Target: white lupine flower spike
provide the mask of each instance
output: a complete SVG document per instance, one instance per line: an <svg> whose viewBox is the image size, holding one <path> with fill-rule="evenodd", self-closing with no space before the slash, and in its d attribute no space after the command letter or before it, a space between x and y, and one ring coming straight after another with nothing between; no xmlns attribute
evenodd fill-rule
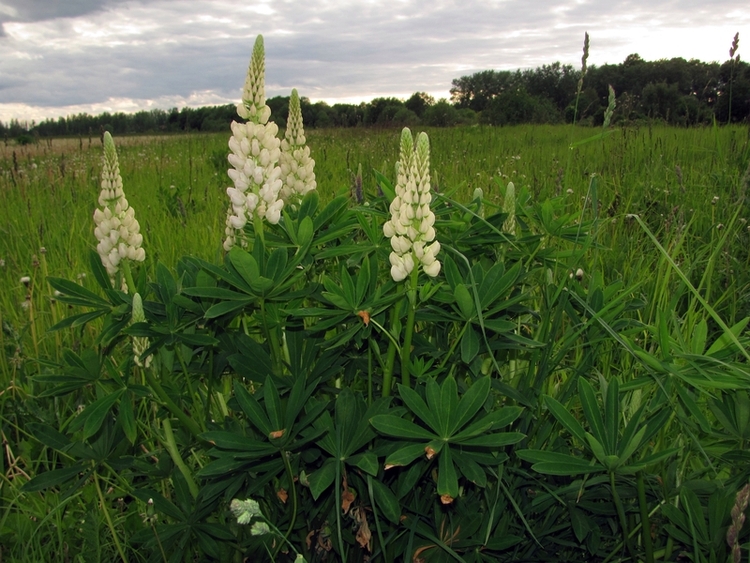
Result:
<svg viewBox="0 0 750 563"><path fill-rule="evenodd" d="M280 194L285 203L298 201L307 193L317 188L314 170L315 162L310 156L310 149L306 146L300 101L297 90L293 89L290 97L288 118L285 137L281 142L281 153L280 160L282 187Z"/></svg>
<svg viewBox="0 0 750 563"><path fill-rule="evenodd" d="M242 102L237 106L237 113L246 123L231 122L232 134L229 143L231 153L228 158L231 165L228 174L234 185L226 189L230 202L227 214L224 247L228 251L238 242L243 246L247 245L243 230L247 222L263 218L273 225L279 222L284 202L279 196L282 186L281 169L278 165L280 154L280 140L276 137L279 127L273 122L269 122L271 111L265 102L264 85L265 56L262 36L257 36L245 83Z"/></svg>
<svg viewBox="0 0 750 563"><path fill-rule="evenodd" d="M429 140L426 133L420 133L417 138L416 148L409 128L404 128L401 135L400 154L395 191L396 195L390 206L391 219L383 225L383 231L386 237L391 239L392 251L389 258L391 265L391 274L395 282L400 282L410 275L416 265L421 264L424 272L431 277L437 276L442 265L436 258L440 250L440 243L435 239L436 235L434 227L435 216L430 207L432 197L430 192L429 153Z"/></svg>
<svg viewBox="0 0 750 563"><path fill-rule="evenodd" d="M140 226L135 217L134 209L130 207L123 190L123 185L119 170L119 164L114 142L110 133L104 132L104 151L101 190L98 202L100 207L94 212L95 234L98 240L97 250L104 266L113 280L123 260L144 261L146 252L142 247L143 238L140 232ZM123 283L123 290L127 290L127 286Z"/></svg>

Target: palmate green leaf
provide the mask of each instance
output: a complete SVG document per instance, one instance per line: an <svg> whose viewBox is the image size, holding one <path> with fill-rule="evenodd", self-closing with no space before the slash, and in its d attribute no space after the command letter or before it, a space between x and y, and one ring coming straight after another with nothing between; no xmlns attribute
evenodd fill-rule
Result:
<svg viewBox="0 0 750 563"><path fill-rule="evenodd" d="M276 284L280 283L285 276L284 275L288 260L287 251L285 248L276 248L271 254L266 265L264 273L265 277L272 279Z"/></svg>
<svg viewBox="0 0 750 563"><path fill-rule="evenodd" d="M474 382L463 395L457 406L451 414L447 435L452 436L474 417L478 413L482 406L486 401L490 390L491 384L489 377L483 377Z"/></svg>
<svg viewBox="0 0 750 563"><path fill-rule="evenodd" d="M461 341L460 349L461 355L461 360L466 364L470 364L480 351L480 338L478 334L471 324L470 324L464 332Z"/></svg>
<svg viewBox="0 0 750 563"><path fill-rule="evenodd" d="M468 321L476 316L474 301L468 289L463 283L459 283L454 290L454 296L460 312L464 320Z"/></svg>
<svg viewBox="0 0 750 563"><path fill-rule="evenodd" d="M376 415L369 420L372 426L381 433L386 435L404 439L417 439L432 440L438 438L436 435L410 421L403 419L393 415Z"/></svg>
<svg viewBox="0 0 750 563"><path fill-rule="evenodd" d="M71 466L39 473L29 481L23 485L22 490L25 492L37 492L52 487L57 487L74 478L81 472L85 470L84 466L80 461Z"/></svg>
<svg viewBox="0 0 750 563"><path fill-rule="evenodd" d="M95 434L100 428L110 411L124 393L125 389L121 388L92 403L85 408L78 417L71 425L71 430L75 431L83 426L83 439L85 440Z"/></svg>
<svg viewBox="0 0 750 563"><path fill-rule="evenodd" d="M247 298L244 300L229 300L220 302L213 305L205 312L204 317L207 319L217 318L242 309L253 304L257 300L254 298Z"/></svg>
<svg viewBox="0 0 750 563"><path fill-rule="evenodd" d="M605 416L606 446L608 453L612 454L618 450L620 405L619 400L619 384L617 378L612 378L608 381L605 408Z"/></svg>
<svg viewBox="0 0 750 563"><path fill-rule="evenodd" d="M244 301L248 300L248 294L237 292L229 289L217 287L203 286L197 286L195 287L187 287L182 290L183 294L193 297L227 300L240 300Z"/></svg>
<svg viewBox="0 0 750 563"><path fill-rule="evenodd" d="M110 308L111 304L94 293L82 286L66 279L53 277L46 279L52 288L57 290L62 294L58 300L68 303L95 308Z"/></svg>
<svg viewBox="0 0 750 563"><path fill-rule="evenodd" d="M126 437L131 444L134 444L137 437L137 428L133 408L131 402L126 398L125 398L119 402L119 410L118 421L120 424Z"/></svg>
<svg viewBox="0 0 750 563"><path fill-rule="evenodd" d="M592 433L595 438L603 445L607 444L607 435L598 402L596 400L594 392L589 382L581 376L578 380L579 395L582 407Z"/></svg>
<svg viewBox="0 0 750 563"><path fill-rule="evenodd" d="M278 390L271 376L267 376L262 388L264 400L264 405L273 432L284 431L283 439L287 437L290 429L284 427L283 416L280 398Z"/></svg>
<svg viewBox="0 0 750 563"><path fill-rule="evenodd" d="M425 445L412 443L401 447L386 457L385 464L385 469L389 469L393 467L405 466L410 464L419 457L425 454Z"/></svg>
<svg viewBox="0 0 750 563"><path fill-rule="evenodd" d="M625 474L632 474L645 469L649 466L664 460L679 452L679 448L672 448L655 453L640 460L629 463L622 466L618 469L618 473Z"/></svg>
<svg viewBox="0 0 750 563"><path fill-rule="evenodd" d="M200 434L200 437L220 449L238 452L246 452L261 457L278 453L278 449L266 442L261 442L240 434L229 431L211 431ZM243 459L251 459L251 457L243 456Z"/></svg>
<svg viewBox="0 0 750 563"><path fill-rule="evenodd" d="M437 488L437 493L443 498L442 503L447 504L457 497L459 493L457 472L453 463L450 445L446 444L440 453ZM451 497L449 501L447 497Z"/></svg>
<svg viewBox="0 0 750 563"><path fill-rule="evenodd" d="M575 437L582 443L586 444L586 433L584 429L578 421L560 402L548 395L544 395L543 399L547 407L556 419Z"/></svg>
<svg viewBox="0 0 750 563"><path fill-rule="evenodd" d="M377 476L379 465L377 456L372 451L368 451L350 457L347 459L347 463L355 466L372 476Z"/></svg>
<svg viewBox="0 0 750 563"><path fill-rule="evenodd" d="M417 392L406 386L398 384L399 394L405 405L420 419L438 435L440 432L440 427L434 413L429 409L427 405Z"/></svg>
<svg viewBox="0 0 750 563"><path fill-rule="evenodd" d="M463 430L451 437L451 441L455 442L476 436L491 429L496 430L504 427L510 424L518 418L523 410L521 407L512 406L510 407L502 407L495 410L471 424Z"/></svg>
<svg viewBox="0 0 750 563"><path fill-rule="evenodd" d="M440 393L440 404L439 409L436 414L441 430L440 437L446 439L450 437L449 428L451 424L451 419L457 415L458 399L457 385L454 377L450 375L442 382Z"/></svg>
<svg viewBox="0 0 750 563"><path fill-rule="evenodd" d="M147 503L151 500L155 509L160 512L179 522L183 522L187 519L185 514L178 507L155 490L149 489L135 489L132 493L134 496Z"/></svg>
<svg viewBox="0 0 750 563"><path fill-rule="evenodd" d="M99 310L73 315L60 321L48 329L51 333L69 327L73 328L84 325L93 320L110 312L110 309L97 309Z"/></svg>
<svg viewBox="0 0 750 563"><path fill-rule="evenodd" d="M230 251L227 255L227 258L233 268L237 272L248 287L252 288L254 283L260 278L260 270L257 261L250 253L235 246Z"/></svg>
<svg viewBox="0 0 750 563"><path fill-rule="evenodd" d="M515 453L520 458L533 464L532 469L540 473L552 475L569 476L592 473L602 472L606 470L601 464L591 462L566 454L558 452L552 452L541 450L519 450Z"/></svg>
<svg viewBox="0 0 750 563"><path fill-rule="evenodd" d="M500 433L486 434L481 436L459 440L454 438L450 443L459 443L465 446L492 448L498 448L503 447L517 443L523 439L526 435L516 432L504 432Z"/></svg>
<svg viewBox="0 0 750 563"><path fill-rule="evenodd" d="M269 436L273 430L272 425L265 412L258 402L245 388L239 381L235 380L234 385L234 390L235 396L242 410L254 426L261 431L264 436Z"/></svg>
<svg viewBox="0 0 750 563"><path fill-rule="evenodd" d="M591 450L598 461L606 466L607 464L607 454L605 451L603 444L596 439L593 435L587 432L586 435L587 442Z"/></svg>
<svg viewBox="0 0 750 563"><path fill-rule="evenodd" d="M487 477L486 473L478 463L472 459L463 455L463 453L460 453L452 458L462 475L470 481L481 487L485 487L487 482Z"/></svg>
<svg viewBox="0 0 750 563"><path fill-rule="evenodd" d="M29 423L28 428L29 432L40 442L45 446L60 451L66 451L71 444L71 440L65 435L48 425L39 423Z"/></svg>
<svg viewBox="0 0 750 563"><path fill-rule="evenodd" d="M623 440L620 445L620 449L618 455L621 464L627 463L627 461L639 447L647 430L647 426L643 426L634 436L627 441Z"/></svg>
<svg viewBox="0 0 750 563"><path fill-rule="evenodd" d="M391 490L378 479L368 479L368 483L371 483L375 502L382 512L385 517L391 522L398 525L400 523L401 509L400 504Z"/></svg>
<svg viewBox="0 0 750 563"><path fill-rule="evenodd" d="M324 491L333 484L336 476L336 465L338 461L332 458L327 458L321 467L312 473L309 477L310 490L314 500L317 500Z"/></svg>

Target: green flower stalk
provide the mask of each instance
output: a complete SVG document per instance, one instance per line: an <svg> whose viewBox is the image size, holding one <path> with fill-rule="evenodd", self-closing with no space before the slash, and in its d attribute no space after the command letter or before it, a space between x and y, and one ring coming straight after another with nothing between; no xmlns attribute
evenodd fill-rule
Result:
<svg viewBox="0 0 750 563"><path fill-rule="evenodd" d="M310 156L310 149L306 145L300 101L297 90L293 88L290 99L287 125L285 137L281 142L281 149L280 162L282 187L279 195L286 204L300 199L307 193L317 188L314 170L315 162Z"/></svg>
<svg viewBox="0 0 750 563"><path fill-rule="evenodd" d="M429 140L427 134L423 132L418 135L416 149L411 132L407 127L402 130L397 183L395 188L396 196L390 206L391 219L384 224L383 231L386 237L390 238L392 250L390 256L391 274L395 282L400 282L411 274L417 264L421 263L423 271L430 277L437 277L442 264L435 258L440 250L440 243L435 240L435 216L430 207L431 199L429 165Z"/></svg>
<svg viewBox="0 0 750 563"><path fill-rule="evenodd" d="M141 359L142 354L147 350L150 345L149 339L145 337L133 337L133 346L134 360L137 366L147 368L151 366L152 356L148 356L144 362ZM139 293L135 293L133 296L132 313L132 322L133 324L146 321L146 319L143 307L142 299Z"/></svg>
<svg viewBox="0 0 750 563"><path fill-rule="evenodd" d="M246 119L246 123L231 122L232 134L229 143L231 153L228 158L231 165L227 175L233 180L234 186L227 188L230 204L227 214L224 247L227 252L239 241L242 246L247 246L243 230L248 220L263 219L274 225L279 222L284 201L278 196L282 187L281 169L278 165L281 152L277 125L269 120L271 111L265 102L264 85L265 59L263 39L260 34L256 40L243 92L242 101L237 107L239 117Z"/></svg>
<svg viewBox="0 0 750 563"><path fill-rule="evenodd" d="M104 132L104 150L101 189L98 201L100 207L94 212L95 234L99 242L97 247L102 263L113 280L123 262L127 260L143 262L145 258L145 251L141 246L143 241L139 224L135 217L134 209L130 207L124 193L115 144L110 133ZM123 283L123 290L127 292L127 286Z"/></svg>
<svg viewBox="0 0 750 563"><path fill-rule="evenodd" d="M510 234L515 234L516 228L515 212L516 204L516 200L515 187L513 182L509 182L507 187L502 210L507 216L503 224L503 230Z"/></svg>

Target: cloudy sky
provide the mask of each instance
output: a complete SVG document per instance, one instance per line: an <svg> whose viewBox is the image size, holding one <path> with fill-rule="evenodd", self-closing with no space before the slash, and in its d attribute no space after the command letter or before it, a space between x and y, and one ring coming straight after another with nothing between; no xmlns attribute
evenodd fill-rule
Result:
<svg viewBox="0 0 750 563"><path fill-rule="evenodd" d="M295 86L302 96L331 103L368 101L377 96L407 97L416 91L426 91L437 98L448 97L452 79L486 69L532 68L556 61L579 66L585 30L592 36L589 64L621 63L629 53L637 53L646 60L680 57L712 61L726 61L734 33L740 32L740 56L750 60L750 9L747 0L571 0L563 1L529 0L231 0L0 0L0 120L37 120L83 112L93 113L233 103L238 100L256 34L264 34L266 50L266 96L287 95Z"/></svg>

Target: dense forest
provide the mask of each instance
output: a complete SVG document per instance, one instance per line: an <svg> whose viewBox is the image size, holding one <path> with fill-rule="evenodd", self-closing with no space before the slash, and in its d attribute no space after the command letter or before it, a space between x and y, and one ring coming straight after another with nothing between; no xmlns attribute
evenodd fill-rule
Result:
<svg viewBox="0 0 750 563"><path fill-rule="evenodd" d="M558 62L533 69L510 71L487 70L452 80L451 100L437 100L422 92L416 92L409 99L379 98L358 105L314 103L302 98L302 108L305 125L311 128L373 126L379 127L424 125L439 126L479 123L498 125L575 122L588 125L602 124L608 101L608 87L613 86L617 99L613 122L656 121L683 126L717 123L750 122L750 65L737 56L721 64L678 58L650 62L633 53L623 63L589 67L582 78L582 71ZM81 114L45 120L39 123L14 120L7 124L0 122L0 137L30 142L39 137L82 136L98 134L107 129L115 135L148 133L202 131L224 131L236 116L234 105L142 111L133 114L105 113L98 115ZM266 100L278 125L285 126L289 97L275 97Z"/></svg>

